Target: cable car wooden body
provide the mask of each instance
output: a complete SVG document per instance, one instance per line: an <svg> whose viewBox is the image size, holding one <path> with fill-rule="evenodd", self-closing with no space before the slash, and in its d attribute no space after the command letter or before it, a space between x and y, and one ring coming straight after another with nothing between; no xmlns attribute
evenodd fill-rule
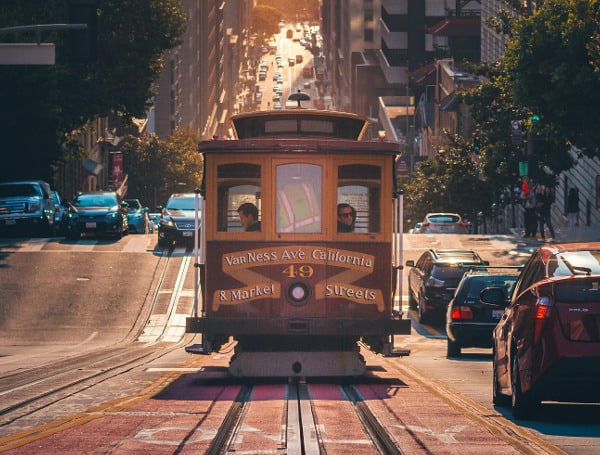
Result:
<svg viewBox="0 0 600 455"><path fill-rule="evenodd" d="M202 333L202 344L187 347L188 352L208 354L216 351L232 337L237 341L229 369L231 374L238 377L357 376L365 373L365 363L359 351L363 345L375 352L389 355L394 354L393 336L410 333L410 320L402 318L401 303L395 308L396 287L401 261L399 226L399 193L395 187L394 166L399 150L398 143L364 140L369 120L353 114L307 109L286 109L238 114L231 118L235 139L202 141L198 148L204 159L204 178L200 191L203 209L198 265L202 300L186 323L187 333ZM243 232L237 210L243 203L251 203L258 208L260 230ZM356 211L351 232L340 232L338 226L338 204L348 204Z"/></svg>

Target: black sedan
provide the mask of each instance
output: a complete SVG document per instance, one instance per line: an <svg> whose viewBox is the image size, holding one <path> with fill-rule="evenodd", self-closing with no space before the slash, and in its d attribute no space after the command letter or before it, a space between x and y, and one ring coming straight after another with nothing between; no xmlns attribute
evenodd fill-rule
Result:
<svg viewBox="0 0 600 455"><path fill-rule="evenodd" d="M462 347L492 348L492 331L502 316L505 308L508 303L508 298L517 279L517 273L493 272L486 270L473 270L465 273L459 283L452 299L448 305L446 319L447 345L447 357L460 357ZM504 296L504 301L497 305L485 303L480 300L480 294L482 290L489 287L501 288Z"/></svg>
<svg viewBox="0 0 600 455"><path fill-rule="evenodd" d="M172 194L168 200L166 205L162 212L158 227L158 244L162 247L171 245L178 242L193 243L194 239L195 217L195 199L196 195L193 193L181 193L177 194Z"/></svg>
<svg viewBox="0 0 600 455"><path fill-rule="evenodd" d="M128 232L128 219L127 204L120 200L116 192L88 192L78 194L69 206L67 220L65 235L67 239L76 239L81 236L92 235L99 237L102 236L109 236L119 239Z"/></svg>

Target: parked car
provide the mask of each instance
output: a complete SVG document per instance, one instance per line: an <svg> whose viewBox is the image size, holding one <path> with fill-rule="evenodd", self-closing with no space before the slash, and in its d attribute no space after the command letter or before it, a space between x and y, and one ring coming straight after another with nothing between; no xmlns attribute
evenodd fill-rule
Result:
<svg viewBox="0 0 600 455"><path fill-rule="evenodd" d="M58 192L52 189L51 193L54 203L54 212L53 235L60 236L65 234L67 220L68 204L62 200Z"/></svg>
<svg viewBox="0 0 600 455"><path fill-rule="evenodd" d="M158 230L159 221L161 217L161 213L159 212L150 212L148 215L150 220L149 227L149 232L152 233L156 233Z"/></svg>
<svg viewBox="0 0 600 455"><path fill-rule="evenodd" d="M439 234L467 234L467 228L460 215L455 213L436 212L438 213L427 213L420 227L420 233Z"/></svg>
<svg viewBox="0 0 600 455"><path fill-rule="evenodd" d="M459 283L453 297L448 306L446 317L447 349L447 357L460 357L462 347L492 348L492 332L501 317L508 302L508 298L517 279L519 267L505 267L498 268L488 268L484 270L477 268L466 272ZM498 287L504 289L505 299L501 304L489 304L481 301L480 296L481 291L488 287Z"/></svg>
<svg viewBox="0 0 600 455"><path fill-rule="evenodd" d="M144 234L149 232L149 225L150 223L148 215L148 208L143 207L139 199L126 199L123 201L127 203L128 217L128 233L140 233Z"/></svg>
<svg viewBox="0 0 600 455"><path fill-rule="evenodd" d="M47 182L35 180L0 182L0 231L19 235L24 234L32 234L46 236L52 235L54 230L54 217L55 205L50 186Z"/></svg>
<svg viewBox="0 0 600 455"><path fill-rule="evenodd" d="M430 249L422 254L416 262L409 260L405 263L410 268L408 274L408 301L411 308L418 310L418 319L420 323L430 322L434 316L441 319L445 316L447 307L459 282L470 267L489 265L487 261L483 260L477 252L473 250L447 249Z"/></svg>
<svg viewBox="0 0 600 455"><path fill-rule="evenodd" d="M415 224L415 227L410 229L409 232L411 234L416 234L420 232L421 227L422 223L420 222L419 222Z"/></svg>
<svg viewBox="0 0 600 455"><path fill-rule="evenodd" d="M166 204L162 212L158 228L158 245L162 247L181 242L186 242L190 243L194 241L195 218L195 199L196 195L193 193L177 193L171 195Z"/></svg>
<svg viewBox="0 0 600 455"><path fill-rule="evenodd" d="M65 236L69 239L76 239L83 235L106 236L110 236L119 239L128 233L128 217L127 204L120 200L116 192L86 192L84 193L79 193L71 203L68 210L67 221Z"/></svg>
<svg viewBox="0 0 600 455"><path fill-rule="evenodd" d="M600 243L574 243L568 244L543 245L533 253L525 265L513 290L510 301L493 333L493 402L498 405L510 403L515 419L526 419L535 416L541 402L547 400L565 402L600 402L600 388L597 383L600 376ZM501 304L504 297L502 289L489 288L481 293L482 301L493 304Z"/></svg>

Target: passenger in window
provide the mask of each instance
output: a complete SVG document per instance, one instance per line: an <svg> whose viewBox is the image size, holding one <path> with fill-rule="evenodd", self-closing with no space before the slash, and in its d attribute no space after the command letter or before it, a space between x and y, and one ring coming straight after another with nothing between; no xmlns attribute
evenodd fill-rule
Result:
<svg viewBox="0 0 600 455"><path fill-rule="evenodd" d="M258 209L254 204L250 203L243 203L238 209L238 213L240 221L242 225L243 230L247 232L259 232L261 229L261 224L258 218Z"/></svg>
<svg viewBox="0 0 600 455"><path fill-rule="evenodd" d="M337 214L338 218L337 225L337 232L353 232L355 223L356 215L356 211L350 204L344 203L340 203L337 207Z"/></svg>

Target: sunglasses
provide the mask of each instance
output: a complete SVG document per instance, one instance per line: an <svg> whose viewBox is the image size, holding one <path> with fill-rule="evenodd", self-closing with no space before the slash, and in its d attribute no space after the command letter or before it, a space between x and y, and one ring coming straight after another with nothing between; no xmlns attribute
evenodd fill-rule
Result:
<svg viewBox="0 0 600 455"><path fill-rule="evenodd" d="M338 216L343 217L351 217L353 216L351 212L346 212L348 213L339 213Z"/></svg>

